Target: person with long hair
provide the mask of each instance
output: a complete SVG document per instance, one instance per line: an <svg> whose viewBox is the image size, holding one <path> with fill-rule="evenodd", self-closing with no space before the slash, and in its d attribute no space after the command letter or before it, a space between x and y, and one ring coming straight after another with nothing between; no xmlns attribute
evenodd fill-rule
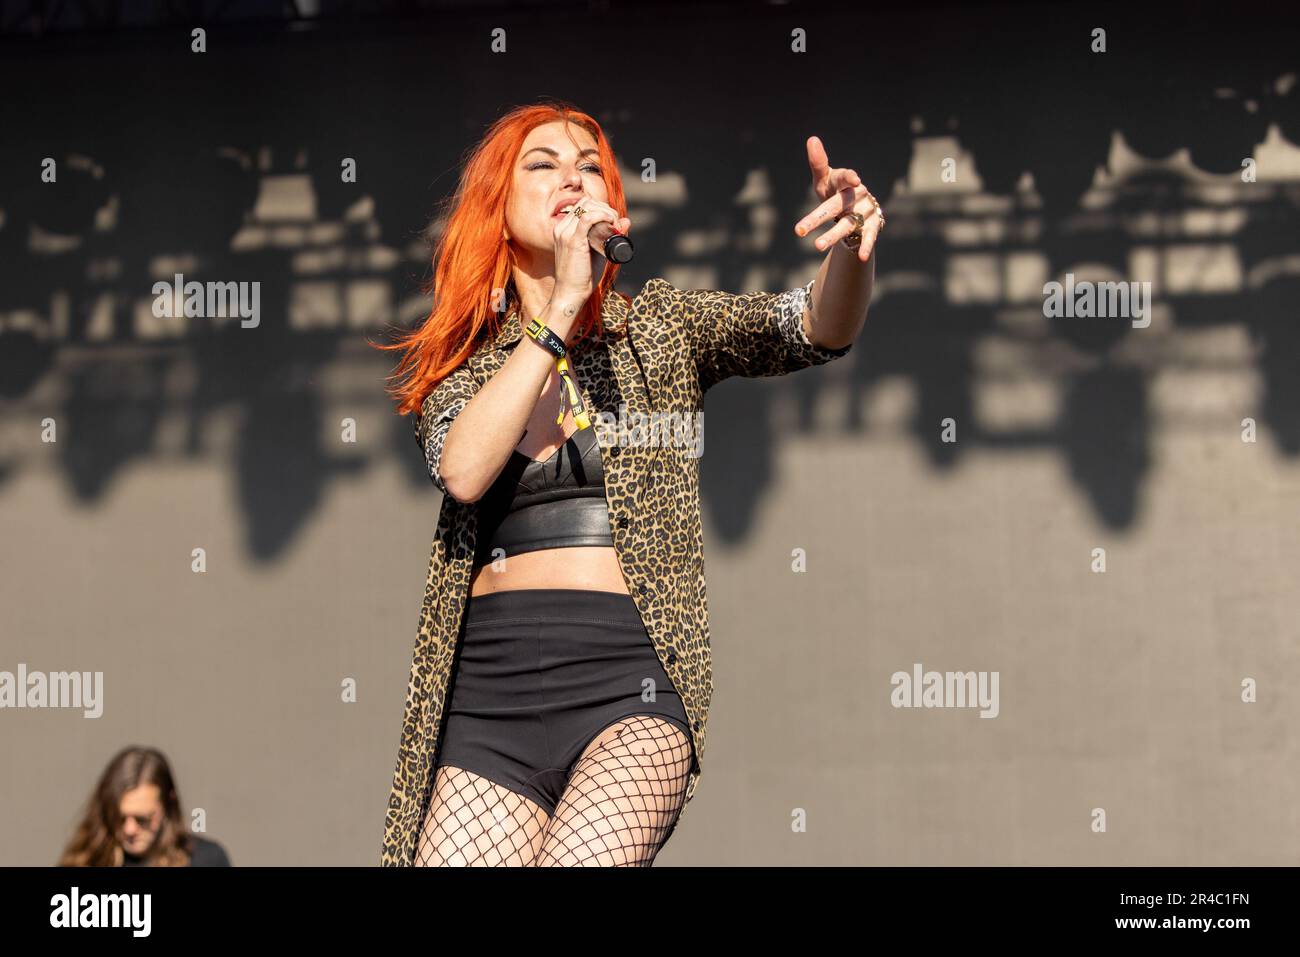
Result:
<svg viewBox="0 0 1300 957"><path fill-rule="evenodd" d="M123 749L110 760L88 801L81 820L60 859L59 866L230 866L229 858L219 843L192 833L184 826L179 797L167 759L157 749L132 746Z"/></svg>
<svg viewBox="0 0 1300 957"><path fill-rule="evenodd" d="M875 269L872 251L885 217L853 169L831 167L818 137L806 141L818 204L794 226L798 237L834 222L815 242L827 254L815 279L788 292L733 294L711 290L679 290L661 278L650 279L634 299L612 289L618 271L592 245L631 228L615 155L599 123L567 103L550 101L514 109L496 121L469 154L433 253L433 312L419 328L380 348L400 349L398 412L411 415L430 477L443 496L426 585L381 856L384 865L649 866L676 827L698 784L712 685L699 498L698 421L704 391L729 376L778 376L845 356L865 321Z"/></svg>

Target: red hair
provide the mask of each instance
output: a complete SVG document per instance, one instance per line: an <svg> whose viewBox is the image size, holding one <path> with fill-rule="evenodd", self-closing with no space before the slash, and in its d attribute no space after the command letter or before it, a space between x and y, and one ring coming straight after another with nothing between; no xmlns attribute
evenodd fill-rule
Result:
<svg viewBox="0 0 1300 957"><path fill-rule="evenodd" d="M614 154L597 120L564 101L549 100L533 105L517 107L493 123L482 140L468 152L457 191L440 205L447 211L446 224L433 249L434 276L420 288L427 295L437 290L432 312L416 330L399 334L396 344L371 344L383 350L399 349L405 352L392 378L405 376L405 382L388 390L398 402L398 414L419 413L425 396L473 353L481 342L499 330L495 292L510 295L515 257L513 246L502 238L508 197L513 184L514 166L526 137L536 126L557 121L579 125L595 139L608 194L607 204L625 217L626 202ZM579 340L600 326L603 298L611 292L618 266L608 261L576 323Z"/></svg>

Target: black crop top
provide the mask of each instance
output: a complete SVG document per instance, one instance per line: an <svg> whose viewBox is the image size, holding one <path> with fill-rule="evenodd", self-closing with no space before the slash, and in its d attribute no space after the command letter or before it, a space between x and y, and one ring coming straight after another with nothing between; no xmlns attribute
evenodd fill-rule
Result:
<svg viewBox="0 0 1300 957"><path fill-rule="evenodd" d="M478 528L474 567L490 563L495 559L547 548L581 546L613 546L600 450L594 426L576 431L546 462L538 462L515 449L493 484L478 502Z"/></svg>

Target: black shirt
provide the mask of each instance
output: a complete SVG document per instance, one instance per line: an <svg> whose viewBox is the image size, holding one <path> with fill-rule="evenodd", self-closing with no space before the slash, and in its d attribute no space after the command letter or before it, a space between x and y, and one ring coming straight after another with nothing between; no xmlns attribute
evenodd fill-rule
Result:
<svg viewBox="0 0 1300 957"><path fill-rule="evenodd" d="M231 866L228 856L222 846L217 842L195 835L190 835L191 844L190 849L191 856L190 867L227 867ZM124 852L123 866L144 866L145 858L132 855Z"/></svg>

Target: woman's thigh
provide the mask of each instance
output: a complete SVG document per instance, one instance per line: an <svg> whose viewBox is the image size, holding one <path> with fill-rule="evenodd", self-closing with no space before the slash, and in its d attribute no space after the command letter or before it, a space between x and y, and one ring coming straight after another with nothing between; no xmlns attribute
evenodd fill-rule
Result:
<svg viewBox="0 0 1300 957"><path fill-rule="evenodd" d="M641 714L620 718L595 736L575 764L569 782L549 822L533 866L649 866L671 834L685 802L685 792L692 761L692 742L682 726L659 715Z"/></svg>
<svg viewBox="0 0 1300 957"><path fill-rule="evenodd" d="M422 830L415 862L416 866L532 866L545 838L549 816L543 808L525 796L493 782L482 775L447 763L436 768L434 791Z"/></svg>

